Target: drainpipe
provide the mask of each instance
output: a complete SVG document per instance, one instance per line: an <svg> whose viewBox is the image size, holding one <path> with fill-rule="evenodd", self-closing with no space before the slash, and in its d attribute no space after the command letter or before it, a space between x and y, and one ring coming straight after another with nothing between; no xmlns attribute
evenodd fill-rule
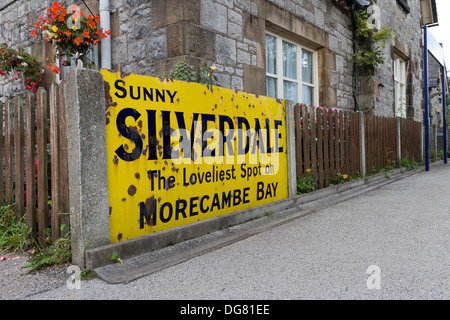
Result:
<svg viewBox="0 0 450 320"><path fill-rule="evenodd" d="M356 7L366 9L370 4L370 2L363 0L346 0L347 4L349 4L351 9L351 16L353 32L352 36L353 46L353 52L355 55L358 51L357 42L356 27L357 29L356 22ZM359 72L358 68L354 62L353 68L354 82L354 92L353 94L355 106L355 111L359 111L359 104L358 100L359 94Z"/></svg>
<svg viewBox="0 0 450 320"><path fill-rule="evenodd" d="M354 62L353 67L354 89L354 95L355 111L359 111L359 104L358 100L359 92L359 75L358 68ZM356 34L356 27L357 29L356 23L355 10L356 5L354 1L351 5L351 14L353 30L352 36L353 48L353 54L355 54L358 52Z"/></svg>
<svg viewBox="0 0 450 320"><path fill-rule="evenodd" d="M110 70L112 68L111 61L111 37L109 34L106 39L101 39L101 57L102 59L101 68ZM100 22L102 30L111 30L110 17L111 12L110 5L110 0L100 0L99 10L100 12Z"/></svg>

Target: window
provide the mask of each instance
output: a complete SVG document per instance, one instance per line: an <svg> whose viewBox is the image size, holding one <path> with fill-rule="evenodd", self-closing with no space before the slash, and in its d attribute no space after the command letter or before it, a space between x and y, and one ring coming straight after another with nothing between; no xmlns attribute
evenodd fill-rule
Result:
<svg viewBox="0 0 450 320"><path fill-rule="evenodd" d="M318 94L317 83L318 76L317 59L317 55L315 51L282 38L273 34L266 33L266 92L267 96L289 100L309 105L313 105L318 103Z"/></svg>
<svg viewBox="0 0 450 320"><path fill-rule="evenodd" d="M394 91L395 99L395 115L398 117L406 118L406 66L407 64L405 60L399 57L395 56L394 63L394 81L395 87Z"/></svg>
<svg viewBox="0 0 450 320"><path fill-rule="evenodd" d="M408 4L407 0L397 0L397 2L403 9L406 13L410 13L410 8Z"/></svg>

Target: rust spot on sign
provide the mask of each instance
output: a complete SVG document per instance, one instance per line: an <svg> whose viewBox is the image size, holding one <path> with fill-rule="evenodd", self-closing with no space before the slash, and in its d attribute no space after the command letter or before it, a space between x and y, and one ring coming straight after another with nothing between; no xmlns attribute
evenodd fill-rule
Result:
<svg viewBox="0 0 450 320"><path fill-rule="evenodd" d="M137 189L134 185L130 185L130 187L128 189L128 193L130 196L134 196L136 194L137 190Z"/></svg>
<svg viewBox="0 0 450 320"><path fill-rule="evenodd" d="M108 109L110 107L115 107L117 106L117 102L113 102L113 100L110 94L110 85L109 83L105 81L104 83L105 91L105 95L106 109Z"/></svg>

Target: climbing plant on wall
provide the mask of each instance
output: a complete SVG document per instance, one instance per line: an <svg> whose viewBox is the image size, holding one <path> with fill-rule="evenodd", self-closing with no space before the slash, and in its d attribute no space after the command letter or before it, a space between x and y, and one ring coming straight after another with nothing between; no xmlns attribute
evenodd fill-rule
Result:
<svg viewBox="0 0 450 320"><path fill-rule="evenodd" d="M372 75L375 68L379 65L384 63L385 59L383 51L390 40L394 33L394 30L389 26L382 27L379 31L374 31L374 29L370 27L367 21L368 19L368 15L366 11L361 9L355 12L356 28L356 35L362 48L356 52L349 54L350 61L358 66L369 75Z"/></svg>

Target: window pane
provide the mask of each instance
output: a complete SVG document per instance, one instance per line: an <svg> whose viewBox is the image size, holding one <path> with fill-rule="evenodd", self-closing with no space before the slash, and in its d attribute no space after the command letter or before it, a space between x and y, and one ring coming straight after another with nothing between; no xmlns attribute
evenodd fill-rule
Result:
<svg viewBox="0 0 450 320"><path fill-rule="evenodd" d="M315 88L304 85L302 87L302 93L303 97L301 102L304 104L310 105L314 105L314 89Z"/></svg>
<svg viewBox="0 0 450 320"><path fill-rule="evenodd" d="M290 100L297 104L298 101L298 87L297 83L286 81L284 81L284 99L286 100Z"/></svg>
<svg viewBox="0 0 450 320"><path fill-rule="evenodd" d="M297 79L297 46L292 44L285 41L283 41L283 75L286 77L293 79Z"/></svg>
<svg viewBox="0 0 450 320"><path fill-rule="evenodd" d="M266 77L266 84L267 96L275 98L277 98L277 79L270 77Z"/></svg>
<svg viewBox="0 0 450 320"><path fill-rule="evenodd" d="M314 83L313 74L313 53L309 51L303 49L302 52L302 81L305 82L313 84Z"/></svg>
<svg viewBox="0 0 450 320"><path fill-rule="evenodd" d="M275 74L277 73L276 56L277 55L276 48L276 38L273 36L266 34L266 72L268 73Z"/></svg>

